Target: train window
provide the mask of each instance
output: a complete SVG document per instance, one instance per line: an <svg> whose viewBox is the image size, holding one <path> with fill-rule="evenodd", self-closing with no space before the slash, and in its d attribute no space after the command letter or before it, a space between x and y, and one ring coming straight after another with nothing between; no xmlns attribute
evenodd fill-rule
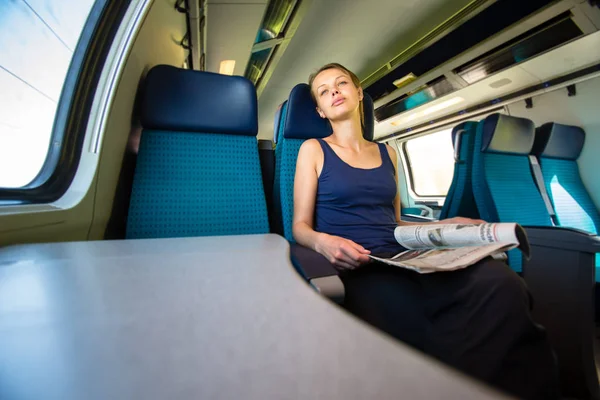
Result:
<svg viewBox="0 0 600 400"><path fill-rule="evenodd" d="M451 135L452 128L448 128L440 131L416 138L408 140L405 144L404 148L408 163L408 179L415 194L422 197L445 197L450 186L453 177L454 167L453 149Z"/></svg>
<svg viewBox="0 0 600 400"><path fill-rule="evenodd" d="M23 188L31 184L40 174L51 151L60 151L61 138L53 137L53 126L63 87L79 39L91 9L94 5L95 0L79 0L75 2L66 2L59 0L0 1L0 96L0 188Z"/></svg>

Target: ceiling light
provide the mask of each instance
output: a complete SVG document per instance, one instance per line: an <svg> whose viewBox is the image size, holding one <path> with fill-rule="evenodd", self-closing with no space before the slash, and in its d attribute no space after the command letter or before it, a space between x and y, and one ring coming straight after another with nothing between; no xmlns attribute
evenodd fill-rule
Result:
<svg viewBox="0 0 600 400"><path fill-rule="evenodd" d="M490 87L496 89L507 85L513 82L510 79L506 78L490 83L489 85Z"/></svg>
<svg viewBox="0 0 600 400"><path fill-rule="evenodd" d="M455 105L460 103L464 101L464 99L460 97L454 97L454 98L444 101L438 104L427 107L422 110L413 112L408 114L403 119L391 122L391 124L395 126L432 114Z"/></svg>
<svg viewBox="0 0 600 400"><path fill-rule="evenodd" d="M233 75L234 70L235 66L235 60L223 60L225 61L221 61L220 66L219 72L220 74L229 75Z"/></svg>

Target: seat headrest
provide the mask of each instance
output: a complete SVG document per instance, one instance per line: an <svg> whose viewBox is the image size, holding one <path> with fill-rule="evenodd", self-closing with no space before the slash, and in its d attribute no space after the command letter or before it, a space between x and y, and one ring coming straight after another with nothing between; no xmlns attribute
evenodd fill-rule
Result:
<svg viewBox="0 0 600 400"><path fill-rule="evenodd" d="M309 85L303 83L295 86L292 90L288 99L287 108L283 131L283 137L298 139L321 138L329 136L332 132L331 126L327 120L320 117L316 110L316 105L311 96Z"/></svg>
<svg viewBox="0 0 600 400"><path fill-rule="evenodd" d="M284 138L306 139L313 138L323 138L332 134L332 129L329 121L320 117L316 110L316 105L311 96L309 84L302 83L295 86L292 90L288 99L286 116L283 131ZM363 103L364 117L363 137L369 141L373 141L374 131L374 108L372 99L368 94L364 93Z"/></svg>
<svg viewBox="0 0 600 400"><path fill-rule="evenodd" d="M532 148L535 135L535 126L532 120L500 114L492 114L483 120L483 134L481 151L491 153L500 153L524 155L529 155Z"/></svg>
<svg viewBox="0 0 600 400"><path fill-rule="evenodd" d="M583 129L579 127L554 123L546 123L536 129L536 136L532 154L540 157L564 159L573 160L577 160L582 151L585 140L585 133Z"/></svg>
<svg viewBox="0 0 600 400"><path fill-rule="evenodd" d="M250 81L245 78L237 76L230 76L200 71L188 70L165 65L159 65L152 68L146 76L141 106L141 123L144 128L177 131L212 133L222 133L249 136L256 136L258 132L257 101L256 90Z"/></svg>
<svg viewBox="0 0 600 400"><path fill-rule="evenodd" d="M281 126L280 126L283 113L285 112L287 105L287 100L282 103L279 106L275 114L274 121L273 141L275 144L278 142L279 136L281 130Z"/></svg>

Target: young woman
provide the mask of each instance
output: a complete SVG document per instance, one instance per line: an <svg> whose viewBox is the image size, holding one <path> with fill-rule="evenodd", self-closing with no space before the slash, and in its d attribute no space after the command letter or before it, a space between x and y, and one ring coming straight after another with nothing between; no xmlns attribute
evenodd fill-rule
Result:
<svg viewBox="0 0 600 400"><path fill-rule="evenodd" d="M530 313L531 299L523 281L505 264L488 258L463 270L424 275L379 263L369 263L369 254L395 254L401 250L393 235L395 226L411 224L401 220L400 203L397 187L397 156L391 146L365 141L362 130L362 89L356 75L339 64L328 64L321 68L308 79L319 116L329 119L334 133L323 139L313 139L305 141L299 151L295 176L293 233L297 242L322 254L339 269L346 291L345 307L354 314L407 343L465 372L522 398L533 399L550 399L558 397L555 361L544 330L532 320ZM477 223L482 221L453 217L440 223Z"/></svg>

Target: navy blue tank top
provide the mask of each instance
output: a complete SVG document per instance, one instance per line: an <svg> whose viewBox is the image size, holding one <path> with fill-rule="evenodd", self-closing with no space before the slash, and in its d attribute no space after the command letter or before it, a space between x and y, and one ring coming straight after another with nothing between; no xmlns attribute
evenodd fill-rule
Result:
<svg viewBox="0 0 600 400"><path fill-rule="evenodd" d="M323 139L318 139L324 154L324 163L318 182L315 209L314 231L339 236L354 241L375 254L398 252L401 248L394 238L394 230L397 225L395 217L394 201L397 191L395 169L384 144L378 143L382 164L378 167L370 169L355 168L344 162Z"/></svg>

